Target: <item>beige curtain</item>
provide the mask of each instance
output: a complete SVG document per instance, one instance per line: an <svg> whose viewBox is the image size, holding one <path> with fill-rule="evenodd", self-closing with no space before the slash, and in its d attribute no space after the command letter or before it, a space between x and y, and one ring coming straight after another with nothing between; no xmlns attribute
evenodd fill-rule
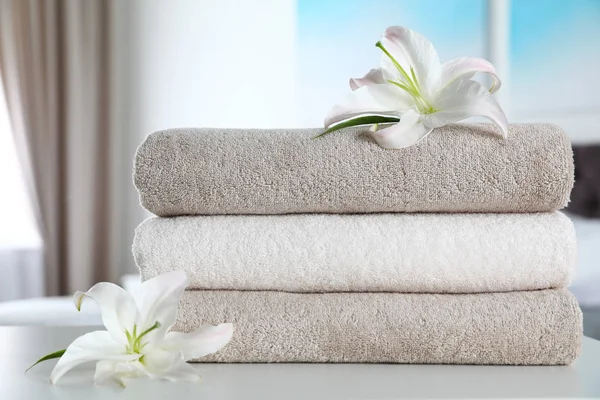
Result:
<svg viewBox="0 0 600 400"><path fill-rule="evenodd" d="M111 205L111 180L110 165L112 145L110 131L112 114L110 105L111 93L110 59L111 51L109 0L0 0L0 66L14 135L38 223L44 242L47 294L53 295L88 289L96 281L117 279L117 267L110 264L110 256L114 251L111 236L110 219L115 213Z"/></svg>

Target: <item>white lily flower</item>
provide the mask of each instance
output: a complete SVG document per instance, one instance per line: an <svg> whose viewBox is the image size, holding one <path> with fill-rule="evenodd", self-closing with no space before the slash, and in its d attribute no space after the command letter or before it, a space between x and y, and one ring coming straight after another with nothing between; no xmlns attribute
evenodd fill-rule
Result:
<svg viewBox="0 0 600 400"><path fill-rule="evenodd" d="M229 342L233 333L233 325L227 323L216 326L206 325L191 333L168 332L176 319L176 313L180 298L188 283L187 277L183 271L175 271L145 281L133 296L117 285L105 282L94 285L88 292L75 292L74 301L78 311L85 297L93 299L99 304L103 323L107 330L88 333L74 340L62 355L51 374L50 382L55 383L69 370L80 364L91 361L97 361L94 380L98 384L114 382L124 386L124 379L145 376L156 379L197 381L200 377L186 361L216 352Z"/></svg>
<svg viewBox="0 0 600 400"><path fill-rule="evenodd" d="M379 117L366 118L365 116L386 116L378 122L399 122L389 127L379 130L375 129L374 137L378 144L386 148L403 148L413 145L425 137L435 128L473 116L487 117L499 127L505 138L507 134L508 124L503 110L491 94L500 88L501 83L496 75L494 66L486 60L475 58L460 58L441 64L436 50L429 40L418 33L403 27L390 27L385 32L381 40L377 45L383 52L380 68L372 70L362 78L349 80L353 92L341 103L333 107L325 120L326 134L340 127L358 125L352 121L340 122L363 116L357 122L372 123ZM489 91L479 83L470 79L479 72L490 74L495 81Z"/></svg>

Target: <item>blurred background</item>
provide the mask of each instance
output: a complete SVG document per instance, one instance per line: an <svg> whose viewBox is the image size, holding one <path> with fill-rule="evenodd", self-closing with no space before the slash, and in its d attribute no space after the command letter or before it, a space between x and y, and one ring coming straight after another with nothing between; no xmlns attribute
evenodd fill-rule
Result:
<svg viewBox="0 0 600 400"><path fill-rule="evenodd" d="M600 0L255 0L0 0L0 324L75 324L99 322L94 309L76 315L66 295L101 280L135 285L137 272L130 250L134 228L145 218L131 181L132 159L138 144L152 131L174 127L197 126L264 128L321 127L325 114L348 90L348 78L361 76L378 64L380 54L374 45L387 26L405 25L431 38L443 61L460 56L477 56L491 60L504 84L498 96L511 122L552 122L564 127L575 148L576 182L569 213L576 225L579 250L578 275L572 287L585 312L586 334L600 338L600 95Z"/></svg>

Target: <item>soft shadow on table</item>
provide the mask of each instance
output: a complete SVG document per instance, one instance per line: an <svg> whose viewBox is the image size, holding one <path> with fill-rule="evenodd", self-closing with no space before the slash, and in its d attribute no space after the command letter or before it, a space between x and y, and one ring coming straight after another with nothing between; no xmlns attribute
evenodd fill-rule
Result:
<svg viewBox="0 0 600 400"><path fill-rule="evenodd" d="M204 380L198 383L181 382L174 384L168 382L139 379L131 382L126 389L93 385L93 363L72 371L62 379L58 385L50 385L48 378L55 362L49 362L44 366L25 375L28 383L37 387L36 392L43 393L45 398L69 399L122 398L138 398L151 399L184 397L193 395L209 399L326 399L383 399L406 398L524 398L553 398L570 397L578 384L576 375L571 367L525 367L515 368L500 366L490 366L483 368L468 366L449 366L433 365L425 366L387 365L377 364L368 366L355 364L345 365L305 364L196 364Z"/></svg>
<svg viewBox="0 0 600 400"><path fill-rule="evenodd" d="M179 382L174 384L166 381L154 381L147 379L140 379L132 380L125 389L117 385L111 386L96 386L93 379L95 363L90 363L70 371L54 386L49 381L49 376L56 362L52 361L31 370L24 375L25 381L29 388L28 392L35 393L32 399L97 399L144 399L149 400L156 399L185 398L193 394L197 395L202 393L202 382ZM17 389L9 392L3 392L4 395L13 394L6 399L16 398Z"/></svg>
<svg viewBox="0 0 600 400"><path fill-rule="evenodd" d="M207 393L218 387L228 387L229 398L257 398L266 391L275 398L297 399L304 398L321 398L325 392L328 399L346 399L350 398L377 399L410 398L558 398L571 397L578 386L578 377L573 368L568 366L554 367L461 366L429 365L412 366L408 365L365 365L285 364L281 365L249 364L231 365L200 365L199 369L205 378Z"/></svg>

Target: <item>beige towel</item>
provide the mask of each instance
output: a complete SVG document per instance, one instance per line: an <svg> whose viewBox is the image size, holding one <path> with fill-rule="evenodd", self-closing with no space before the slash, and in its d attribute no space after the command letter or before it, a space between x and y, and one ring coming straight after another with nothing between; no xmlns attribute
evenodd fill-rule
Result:
<svg viewBox="0 0 600 400"><path fill-rule="evenodd" d="M293 294L280 292L242 291L186 291L180 303L179 318L174 330L190 331L202 324L235 323L233 340L221 351L198 361L215 362L361 362L546 365L571 364L579 354L582 335L582 317L576 299L565 290L546 290L542 291L457 295L370 293Z"/></svg>
<svg viewBox="0 0 600 400"><path fill-rule="evenodd" d="M133 247L133 254L144 280L172 270L182 269L187 272L193 289L273 290L296 292L398 292L465 293L528 290L567 287L574 272L576 251L575 234L572 222L559 212L527 214L386 214L304 214L229 216L200 216L148 219L137 229Z"/></svg>
<svg viewBox="0 0 600 400"><path fill-rule="evenodd" d="M536 212L557 210L566 205L573 182L573 164L570 143L561 129L551 125L510 125L507 141L500 138L490 125L451 125L434 130L425 140L407 149L389 150L381 148L372 140L366 128L350 128L316 140L311 140L321 129L278 130L192 129L175 129L151 134L139 148L135 160L134 182L138 189L142 205L158 216L197 214L269 214L321 212L335 213L406 212Z"/></svg>

